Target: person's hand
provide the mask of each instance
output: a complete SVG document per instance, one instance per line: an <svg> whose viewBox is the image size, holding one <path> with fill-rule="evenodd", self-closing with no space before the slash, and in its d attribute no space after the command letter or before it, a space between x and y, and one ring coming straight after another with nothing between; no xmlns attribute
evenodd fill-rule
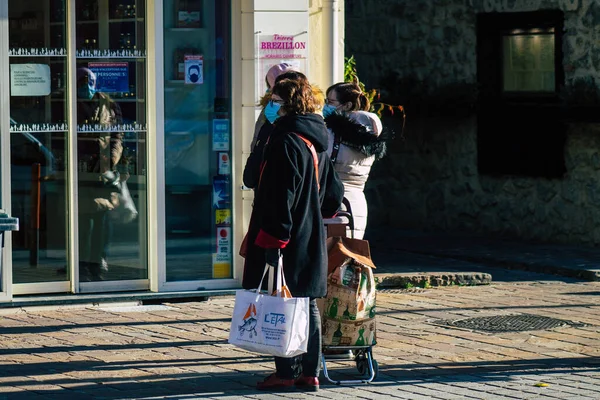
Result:
<svg viewBox="0 0 600 400"><path fill-rule="evenodd" d="M115 192L111 192L110 195L110 203L112 204L113 208L118 208L120 204L119 194Z"/></svg>
<svg viewBox="0 0 600 400"><path fill-rule="evenodd" d="M277 268L279 260L280 256L280 249L278 248L267 248L269 249L265 249L265 257L266 263Z"/></svg>
<svg viewBox="0 0 600 400"><path fill-rule="evenodd" d="M100 211L107 211L112 210L115 208L113 204L108 199L104 198L95 198L94 201L96 205L97 210Z"/></svg>

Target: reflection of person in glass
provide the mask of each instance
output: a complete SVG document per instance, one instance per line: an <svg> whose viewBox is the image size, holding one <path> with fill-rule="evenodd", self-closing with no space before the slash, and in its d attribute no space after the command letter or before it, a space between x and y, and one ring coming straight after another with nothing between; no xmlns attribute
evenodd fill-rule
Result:
<svg viewBox="0 0 600 400"><path fill-rule="evenodd" d="M200 67L197 65L191 65L188 69L189 80L193 83L194 83L198 82L200 75Z"/></svg>
<svg viewBox="0 0 600 400"><path fill-rule="evenodd" d="M115 126L122 124L122 116L120 108L107 94L96 90L96 74L87 68L79 68L77 72L78 122L79 198L79 239L81 280L102 280L108 270L107 255L111 232L111 219L109 213L119 205L118 191L120 180L116 167L121 158L123 150L123 132L115 132Z"/></svg>

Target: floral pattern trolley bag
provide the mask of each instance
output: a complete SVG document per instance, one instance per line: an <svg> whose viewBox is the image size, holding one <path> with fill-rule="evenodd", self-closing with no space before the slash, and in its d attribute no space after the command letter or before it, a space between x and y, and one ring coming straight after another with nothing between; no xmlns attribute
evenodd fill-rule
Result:
<svg viewBox="0 0 600 400"><path fill-rule="evenodd" d="M327 239L328 257L328 292L326 297L317 301L322 317L322 333L324 346L371 346L376 344L375 311L376 290L373 272L374 265L370 257L370 250L367 241L345 237L331 237Z"/></svg>

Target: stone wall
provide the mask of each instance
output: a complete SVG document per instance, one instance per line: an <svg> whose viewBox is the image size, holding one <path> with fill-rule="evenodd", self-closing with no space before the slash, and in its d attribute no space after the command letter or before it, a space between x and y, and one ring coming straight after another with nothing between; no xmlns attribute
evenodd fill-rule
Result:
<svg viewBox="0 0 600 400"><path fill-rule="evenodd" d="M408 108L404 141L396 140L388 157L374 165L366 190L370 214L369 227L388 225L409 229L458 231L561 243L600 244L600 124L574 123L569 125L565 154L567 173L563 179L548 179L515 177L495 178L479 175L477 170L476 121L475 116L412 118ZM476 14L480 12L504 12L561 9L565 12L565 32L563 46L566 87L580 78L592 79L600 83L600 8L600 1L587 0L352 0L346 2L346 56L355 55L359 75L368 87L381 88L385 96L385 77L392 73L400 77L414 77L424 83L428 91L456 84L476 84ZM399 125L398 119L386 119L388 125Z"/></svg>

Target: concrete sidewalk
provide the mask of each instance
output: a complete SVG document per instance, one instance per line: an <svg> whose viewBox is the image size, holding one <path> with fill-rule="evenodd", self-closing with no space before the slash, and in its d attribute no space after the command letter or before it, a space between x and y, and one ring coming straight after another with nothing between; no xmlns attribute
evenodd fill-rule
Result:
<svg viewBox="0 0 600 400"><path fill-rule="evenodd" d="M377 344L373 350L380 369L378 379L370 385L334 386L322 383L322 390L313 395L298 392L269 394L255 391L255 382L273 371L272 358L250 353L229 345L227 341L233 296L215 297L208 301L145 306L107 304L87 307L0 309L0 399L146 399L243 398L266 399L295 398L370 399L600 399L600 284L512 270L510 281L494 280L491 285L442 287L429 289L385 290L378 293ZM491 332L457 327L461 319L498 316L528 315L557 318L570 323L562 327L521 332ZM358 374L352 362L327 362L332 376L354 377Z"/></svg>

